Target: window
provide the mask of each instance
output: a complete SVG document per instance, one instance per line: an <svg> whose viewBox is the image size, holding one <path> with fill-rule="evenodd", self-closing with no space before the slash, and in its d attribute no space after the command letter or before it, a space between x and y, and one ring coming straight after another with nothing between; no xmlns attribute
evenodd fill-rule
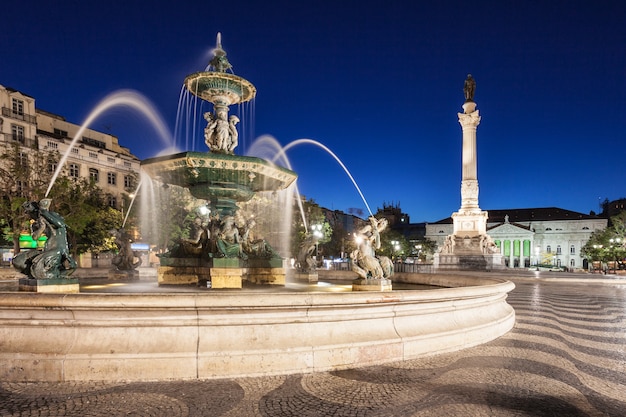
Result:
<svg viewBox="0 0 626 417"><path fill-rule="evenodd" d="M19 152L18 159L19 157L19 165L22 167L27 167L28 165L28 158L27 154L23 152Z"/></svg>
<svg viewBox="0 0 626 417"><path fill-rule="evenodd" d="M124 161L124 166L129 168L133 166L132 165L131 162L127 161Z"/></svg>
<svg viewBox="0 0 626 417"><path fill-rule="evenodd" d="M23 126L16 125L12 125L12 139L21 143L24 143L24 130Z"/></svg>
<svg viewBox="0 0 626 417"><path fill-rule="evenodd" d="M132 188L133 186L133 177L129 175L125 175L124 178L124 187L127 188Z"/></svg>
<svg viewBox="0 0 626 417"><path fill-rule="evenodd" d="M113 208L116 209L117 209L117 202L116 197L109 195L108 198L108 205Z"/></svg>
<svg viewBox="0 0 626 417"><path fill-rule="evenodd" d="M24 104L23 100L22 100L14 98L12 100L12 111L14 115L20 115L20 116L24 115Z"/></svg>
<svg viewBox="0 0 626 417"><path fill-rule="evenodd" d="M25 184L23 181L19 180L17 180L16 183L16 191L18 196L24 196L24 190Z"/></svg>
<svg viewBox="0 0 626 417"><path fill-rule="evenodd" d="M110 172L108 173L107 174L107 183L110 185L116 185L116 174L111 172Z"/></svg>
<svg viewBox="0 0 626 417"><path fill-rule="evenodd" d="M106 143L95 139L84 136L82 138L82 142L89 145L102 149L106 149Z"/></svg>
<svg viewBox="0 0 626 417"><path fill-rule="evenodd" d="M559 255L562 253L561 250L561 246L559 245L557 245L556 250L556 254Z"/></svg>
<svg viewBox="0 0 626 417"><path fill-rule="evenodd" d="M570 265L571 267L575 267L576 266L575 263L575 259L571 259L570 261Z"/></svg>
<svg viewBox="0 0 626 417"><path fill-rule="evenodd" d="M79 165L75 164L70 164L69 167L69 176L74 178L78 178L80 175L80 169Z"/></svg>
<svg viewBox="0 0 626 417"><path fill-rule="evenodd" d="M570 254L574 255L576 253L575 251L575 247L576 246L572 245L570 247Z"/></svg>
<svg viewBox="0 0 626 417"><path fill-rule="evenodd" d="M58 149L58 143L57 143L53 141L48 141L46 146L50 149Z"/></svg>
<svg viewBox="0 0 626 417"><path fill-rule="evenodd" d="M110 163L111 163L115 164L116 162L115 158L109 157L107 157L107 161Z"/></svg>
<svg viewBox="0 0 626 417"><path fill-rule="evenodd" d="M547 253L551 253L551 246L549 245L547 245L546 250Z"/></svg>
<svg viewBox="0 0 626 417"><path fill-rule="evenodd" d="M89 175L91 180L96 183L99 182L99 172L97 169L93 168L89 168Z"/></svg>
<svg viewBox="0 0 626 417"><path fill-rule="evenodd" d="M89 157L92 158L97 159L98 156L97 153L93 152L89 152Z"/></svg>
<svg viewBox="0 0 626 417"><path fill-rule="evenodd" d="M68 132L60 129L54 128L54 134L61 137L68 137Z"/></svg>
<svg viewBox="0 0 626 417"><path fill-rule="evenodd" d="M47 172L51 174L55 172L57 168L57 164L56 161L48 161L47 168Z"/></svg>

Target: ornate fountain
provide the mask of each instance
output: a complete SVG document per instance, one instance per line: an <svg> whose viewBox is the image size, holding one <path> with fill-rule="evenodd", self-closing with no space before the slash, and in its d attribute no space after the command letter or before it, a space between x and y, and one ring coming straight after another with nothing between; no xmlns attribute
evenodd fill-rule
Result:
<svg viewBox="0 0 626 417"><path fill-rule="evenodd" d="M238 145L237 116L229 114L229 106L253 100L257 90L248 80L228 72L232 68L221 45L221 37L218 33L214 54L207 71L197 72L186 77L184 83L189 92L201 99L213 103L213 111L204 114L207 124L203 134L209 152L184 152L147 159L141 163L142 168L151 178L165 184L187 188L196 199L205 200L212 213L211 224L197 224L192 238L179 241L176 246L162 257L158 273L159 284L188 284L197 283L215 288L241 288L243 280L264 284L285 285L285 272L282 260L263 239L253 239L248 236L252 226L248 221L242 231L233 222L240 202L249 201L257 192L283 190L291 185L298 176L292 171L260 158L235 155L234 151Z"/></svg>

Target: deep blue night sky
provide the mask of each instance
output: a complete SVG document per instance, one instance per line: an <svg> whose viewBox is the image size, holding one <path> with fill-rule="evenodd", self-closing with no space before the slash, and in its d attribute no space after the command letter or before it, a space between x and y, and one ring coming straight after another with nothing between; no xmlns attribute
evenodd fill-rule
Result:
<svg viewBox="0 0 626 417"><path fill-rule="evenodd" d="M555 206L585 213L598 209L599 200L626 197L625 141L626 133L626 1L611 1L408 1L184 1L22 1L3 4L0 43L0 83L37 98L37 107L63 116L80 125L100 99L117 89L133 89L145 95L157 108L173 132L181 84L186 75L206 68L218 30L235 73L251 81L259 90L254 105L254 136L272 135L283 145L300 138L315 139L334 151L350 170L372 209L396 203L415 221L439 221L460 207L461 155L461 128L456 118L463 102L463 80L471 72L478 83L475 98L482 117L477 134L480 205L483 210ZM366 208L362 200L337 163L321 149L303 144L288 152L302 194L331 209ZM117 108L96 121L91 127L117 135L121 144L143 159L155 155L164 147L140 113ZM201 133L197 136L197 150L204 146Z"/></svg>

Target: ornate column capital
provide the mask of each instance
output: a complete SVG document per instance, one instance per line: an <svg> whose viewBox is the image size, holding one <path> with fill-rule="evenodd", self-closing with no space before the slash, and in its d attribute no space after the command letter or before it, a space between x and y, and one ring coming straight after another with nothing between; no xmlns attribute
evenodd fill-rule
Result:
<svg viewBox="0 0 626 417"><path fill-rule="evenodd" d="M463 129L470 128L476 128L480 122L481 118L478 110L475 111L468 114L464 113L458 113L459 122Z"/></svg>

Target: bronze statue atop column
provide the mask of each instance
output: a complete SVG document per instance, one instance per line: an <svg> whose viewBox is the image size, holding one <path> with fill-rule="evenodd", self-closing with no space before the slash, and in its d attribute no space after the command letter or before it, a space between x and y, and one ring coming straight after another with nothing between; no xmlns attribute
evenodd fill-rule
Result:
<svg viewBox="0 0 626 417"><path fill-rule="evenodd" d="M476 83L474 79L471 74L468 74L466 79L464 83L464 88L465 102L473 102L474 100L474 96L476 87Z"/></svg>

